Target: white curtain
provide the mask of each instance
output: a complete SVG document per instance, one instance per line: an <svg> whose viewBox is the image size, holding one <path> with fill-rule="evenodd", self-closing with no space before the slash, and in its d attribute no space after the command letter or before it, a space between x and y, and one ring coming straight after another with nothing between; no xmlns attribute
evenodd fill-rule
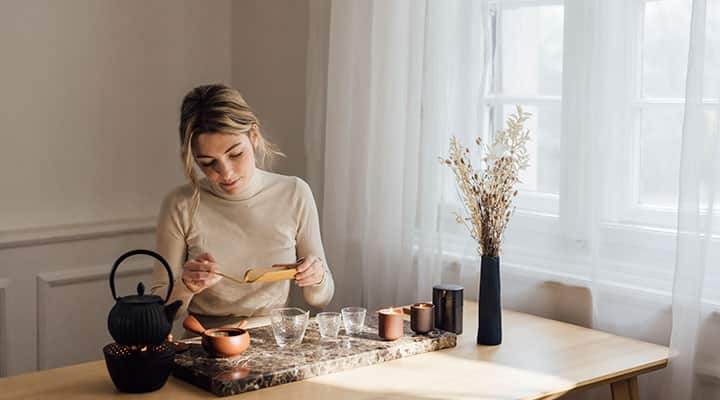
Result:
<svg viewBox="0 0 720 400"><path fill-rule="evenodd" d="M720 207L720 109L718 102L720 91L719 72L720 40L720 2L711 0L693 0L692 8L684 119L682 138L679 192L677 255L673 291L673 321L670 345L676 355L670 365L671 381L668 398L714 399L720 397L717 381L720 371L720 330L717 303L708 299L717 299L717 292L720 288L717 278L720 261L719 241L720 227L717 220Z"/></svg>
<svg viewBox="0 0 720 400"><path fill-rule="evenodd" d="M310 40L308 62L308 103L306 133L309 179L320 198L323 239L327 255L340 286L334 300L335 305L362 304L371 309L431 298L431 285L440 281L439 272L432 262L414 263L416 250L424 253L436 247L434 235L442 193L437 190L444 178L437 159L447 142L447 132L478 132L482 73L484 67L484 3L471 1L442 2L407 1L332 1L328 11L326 3L311 3ZM320 31L329 25L329 34L325 41Z"/></svg>
<svg viewBox="0 0 720 400"><path fill-rule="evenodd" d="M452 133L470 146L475 136L490 140L515 103L534 114L529 126L534 136L530 147L532 168L524 175L520 196L502 248L503 300L505 307L670 346L674 355L668 368L640 378L643 399L720 399L720 227L715 196L718 192L720 96L720 0L663 0L357 1L311 2L307 87L308 99L305 133L309 180L319 201L324 245L338 285L334 306L362 304L372 309L430 298L432 284L443 282L462 284L469 299L476 297L479 272L475 246L450 213L460 209L450 172L439 164ZM608 392L603 387L580 397L605 398Z"/></svg>

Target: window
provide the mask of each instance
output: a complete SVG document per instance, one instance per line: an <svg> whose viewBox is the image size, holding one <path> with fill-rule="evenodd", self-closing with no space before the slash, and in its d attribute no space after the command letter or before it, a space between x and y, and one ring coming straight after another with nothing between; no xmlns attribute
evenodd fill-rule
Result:
<svg viewBox="0 0 720 400"><path fill-rule="evenodd" d="M491 3L489 12L492 37L493 58L485 107L489 123L489 131L494 132L502 128L507 115L514 111L515 104L519 104L534 115L528 127L534 135L528 149L532 162L530 168L522 174L521 194L517 200L518 207L525 210L532 210L557 214L560 174L560 136L563 51L563 6L561 1L506 1Z"/></svg>
<svg viewBox="0 0 720 400"><path fill-rule="evenodd" d="M531 129L534 140L530 145L531 167L523 176L515 214L508 229L504 246L505 262L576 276L591 276L598 281L664 292L671 291L674 268L678 187L691 10L692 0L640 0L589 2L549 0L506 0L490 2L489 22L492 59L484 101L486 135L501 128L508 113L518 104L533 114ZM708 124L718 124L715 111L720 95L720 52L714 50L720 48L720 0L708 0L705 75L709 84L703 102L708 105ZM443 204L444 215L459 209L460 204ZM445 198L456 199L454 186ZM453 224L451 216L445 226Z"/></svg>
<svg viewBox="0 0 720 400"><path fill-rule="evenodd" d="M631 98L626 100L618 93L619 101L626 102L627 119L621 119L626 128L613 149L624 153L617 161L621 163L613 174L619 177L617 197L605 211L608 221L674 228L679 164L679 150L682 128L691 2L686 0L633 0L623 12L636 14L623 20L630 26L623 27L632 42L627 53L622 50L607 55L626 63L630 73L616 76L626 81L620 86L632 88ZM504 0L490 3L490 19L493 53L488 90L485 104L489 133L500 129L508 113L519 103L533 115L530 127L534 140L530 143L531 167L522 177L523 183L516 204L519 210L559 215L559 199L563 177L560 160L573 150L571 146L562 147L562 80L571 85L581 84L563 75L564 52L570 52L564 61L582 59L582 54L571 54L579 49L565 44L564 31L565 6L561 0ZM710 66L707 73L720 75ZM711 57L709 61L718 64L718 59Z"/></svg>
<svg viewBox="0 0 720 400"><path fill-rule="evenodd" d="M682 128L684 109L685 83L689 37L691 2L686 0L653 0L644 2L644 7L640 8L642 24L639 28L639 50L633 60L636 67L632 76L633 98L631 107L632 151L631 179L626 188L623 201L624 209L619 217L623 221L674 228L676 216Z"/></svg>
<svg viewBox="0 0 720 400"><path fill-rule="evenodd" d="M549 229L545 224L556 224L559 211L561 110L563 51L563 30L564 8L562 0L503 0L489 2L488 21L490 36L488 45L491 51L487 82L482 104L485 124L482 135L486 143L492 141L492 134L503 127L507 115L519 104L533 115L527 127L532 131L532 139L528 146L531 164L521 177L522 183L515 202L518 212L514 219L523 219L521 226L533 225L536 229ZM473 247L467 242L464 228L455 223L453 213L461 207L458 201L454 181L449 179L445 181L445 197L450 202L442 205L440 213L442 230L456 235L458 241L464 241L466 249ZM475 145L466 140L464 144L474 150Z"/></svg>

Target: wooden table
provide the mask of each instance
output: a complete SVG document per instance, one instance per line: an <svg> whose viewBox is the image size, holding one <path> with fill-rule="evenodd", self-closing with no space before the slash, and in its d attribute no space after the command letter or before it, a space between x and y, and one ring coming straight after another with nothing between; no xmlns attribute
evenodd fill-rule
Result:
<svg viewBox="0 0 720 400"><path fill-rule="evenodd" d="M517 312L503 311L504 340L502 345L493 347L477 346L475 342L477 304L473 302L465 302L464 334L458 338L457 348L424 354L238 395L241 399L319 399L555 399L567 393L598 385L610 385L613 400L638 399L637 375L666 367L669 348ZM119 396L109 378L103 360L0 379L0 399L105 399ZM217 397L172 377L160 391L142 395L142 399L202 399ZM135 396L121 395L126 398Z"/></svg>

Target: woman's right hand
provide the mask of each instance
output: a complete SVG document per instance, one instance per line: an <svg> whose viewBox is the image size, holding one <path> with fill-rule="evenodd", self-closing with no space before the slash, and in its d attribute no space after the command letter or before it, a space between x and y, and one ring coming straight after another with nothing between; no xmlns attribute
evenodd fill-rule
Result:
<svg viewBox="0 0 720 400"><path fill-rule="evenodd" d="M222 277L214 273L218 268L214 257L208 253L203 253L197 258L192 260L188 260L183 267L182 280L186 287L196 294L218 283L222 278Z"/></svg>

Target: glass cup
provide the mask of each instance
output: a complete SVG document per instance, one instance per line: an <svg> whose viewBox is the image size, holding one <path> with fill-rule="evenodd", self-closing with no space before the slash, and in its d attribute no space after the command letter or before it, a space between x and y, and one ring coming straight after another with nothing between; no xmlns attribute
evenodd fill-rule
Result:
<svg viewBox="0 0 720 400"><path fill-rule="evenodd" d="M302 342L308 324L309 316L309 312L294 307L288 308L280 308L271 310L270 314L273 333L278 346L283 347L296 345Z"/></svg>
<svg viewBox="0 0 720 400"><path fill-rule="evenodd" d="M337 312L321 312L316 315L316 320L318 324L320 334L322 338L336 338L338 334L341 324L341 314Z"/></svg>
<svg viewBox="0 0 720 400"><path fill-rule="evenodd" d="M342 316L343 322L345 329L347 335L351 335L361 333L363 329L366 313L366 309L361 307L346 307L341 309Z"/></svg>

